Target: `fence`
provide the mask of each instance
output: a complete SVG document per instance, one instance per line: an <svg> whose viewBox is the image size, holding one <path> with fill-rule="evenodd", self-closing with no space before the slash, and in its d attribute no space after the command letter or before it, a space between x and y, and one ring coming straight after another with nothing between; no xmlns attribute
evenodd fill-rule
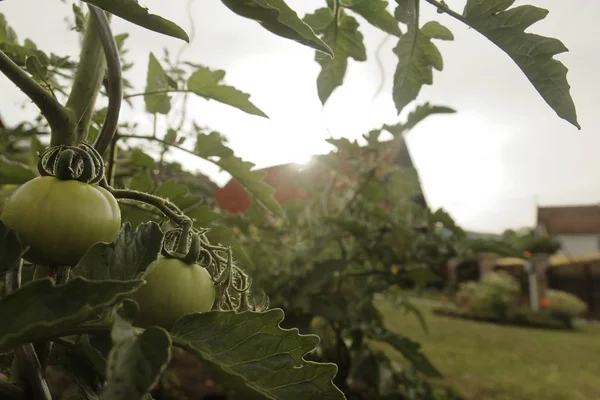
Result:
<svg viewBox="0 0 600 400"><path fill-rule="evenodd" d="M549 260L549 266L546 272L548 288L568 292L577 296L588 304L588 318L600 320L600 254L593 255L577 257L559 256L552 256ZM509 272L518 279L524 290L527 290L527 276L523 267L524 261L520 259L501 259L496 260L495 270L503 270Z"/></svg>

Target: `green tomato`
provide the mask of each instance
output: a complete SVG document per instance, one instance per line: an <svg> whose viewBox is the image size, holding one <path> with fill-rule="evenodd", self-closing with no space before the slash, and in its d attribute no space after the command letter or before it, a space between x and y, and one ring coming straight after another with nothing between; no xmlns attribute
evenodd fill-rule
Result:
<svg viewBox="0 0 600 400"><path fill-rule="evenodd" d="M45 176L32 179L18 188L5 203L0 218L4 224L18 233L23 243L31 247L23 258L31 263L40 265L69 266L75 265L93 244L100 242L111 243L120 231L121 215L117 201L108 191L101 187L73 180L61 181L54 177Z"/></svg>
<svg viewBox="0 0 600 400"><path fill-rule="evenodd" d="M138 304L141 311L135 321L135 325L145 328L153 325L162 327L166 329L171 329L175 322L186 314L200 312L209 312L212 308L216 294L214 283L208 271L200 265L194 264L188 264L178 259L161 257L151 264L145 278L146 284L131 296Z"/></svg>

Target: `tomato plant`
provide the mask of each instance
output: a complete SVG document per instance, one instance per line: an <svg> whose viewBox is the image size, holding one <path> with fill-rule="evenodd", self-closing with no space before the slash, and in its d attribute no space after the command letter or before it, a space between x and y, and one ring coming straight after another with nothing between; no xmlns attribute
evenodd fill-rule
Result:
<svg viewBox="0 0 600 400"><path fill-rule="evenodd" d="M191 96L216 101L260 118L268 116L242 91L225 83L225 72L168 53L159 59L152 52L148 57L146 88L139 93L127 78L127 34L113 35L108 16L113 15L152 31L189 42L187 33L175 23L153 14L133 0L84 0L88 11L73 3L73 30L82 36L78 59L45 52L28 39L21 42L5 16L0 14L0 70L40 110L40 117L1 130L0 186L12 195L4 202L0 227L0 274L3 278L0 302L0 347L2 372L11 378L0 382L1 398L45 400L73 395L88 399L165 399L177 397L168 388L186 371L174 370L178 357L193 356L201 373L193 375L205 390L188 396L196 399L216 392L224 398L309 399L429 399L436 395L430 384L441 375L415 342L386 329L376 306L376 296L386 294L390 286L431 279L431 267L452 255L461 232L442 210L434 212L414 202L415 171L392 162L405 134L428 114L454 112L446 107L416 106L404 122L368 132L364 146L344 140L331 140L340 157L320 157L325 172L320 185L305 184L314 195L282 207L253 165L236 156L221 133L199 125L186 114ZM385 0L325 1L322 7L301 18L282 0L221 1L230 11L259 23L257 27L316 50L318 99L324 104L344 81L349 60L368 60L359 21L364 21L398 40L393 52L398 58L391 95L399 114L415 100L422 87L433 82L433 69L441 70L444 62L433 40L454 40L452 33L437 21L421 22L420 6L427 4L479 32L510 56L557 115L579 128L564 66L552 57L566 50L558 40L524 32L535 22L544 18L547 11L528 5L511 8L512 1L468 0L462 14L438 0L397 0L394 14ZM252 195L253 207L246 215L229 215L215 207L213 196L216 185L200 173L192 173L163 158L170 151L186 152L211 163L233 176ZM146 112L153 118L153 132L143 133L134 122L124 121L120 113L123 100L135 109L133 98L142 96ZM388 358L369 349L372 340L387 342L403 354L412 366L399 371ZM57 393L47 375L55 366L74 387L71 393ZM394 136L392 142L380 140L383 130ZM401 306L414 311L407 301Z"/></svg>

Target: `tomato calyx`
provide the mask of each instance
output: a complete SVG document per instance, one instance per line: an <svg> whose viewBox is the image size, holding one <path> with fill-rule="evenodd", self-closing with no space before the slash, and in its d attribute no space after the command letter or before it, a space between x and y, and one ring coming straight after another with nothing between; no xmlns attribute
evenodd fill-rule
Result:
<svg viewBox="0 0 600 400"><path fill-rule="evenodd" d="M105 171L104 163L99 153L90 145L86 143L82 143L77 146L60 145L51 147L45 150L39 157L37 168L41 176L53 176L60 180L75 180L86 183L92 184L96 184L102 181Z"/></svg>

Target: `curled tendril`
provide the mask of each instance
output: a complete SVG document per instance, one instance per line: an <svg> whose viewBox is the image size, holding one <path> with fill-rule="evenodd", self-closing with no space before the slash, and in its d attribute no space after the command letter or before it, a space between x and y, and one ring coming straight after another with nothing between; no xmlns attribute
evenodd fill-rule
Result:
<svg viewBox="0 0 600 400"><path fill-rule="evenodd" d="M39 156L38 161L37 168L41 176L54 176L61 180L75 180L91 184L97 184L104 178L105 170L104 161L98 152L90 145L86 143L82 143L77 146L65 146L67 145L54 146L47 149Z"/></svg>
<svg viewBox="0 0 600 400"><path fill-rule="evenodd" d="M249 275L237 266L233 259L233 253L231 248L220 245L211 244L206 235L210 229L203 228L199 229L190 226L184 223L181 227L172 229L165 233L163 249L163 256L180 259L187 263L195 263L207 269L211 276L216 287L216 301L212 309L242 311L246 310L257 311L262 311L268 308L268 298L263 294L261 302L253 301L250 292L252 281Z"/></svg>

